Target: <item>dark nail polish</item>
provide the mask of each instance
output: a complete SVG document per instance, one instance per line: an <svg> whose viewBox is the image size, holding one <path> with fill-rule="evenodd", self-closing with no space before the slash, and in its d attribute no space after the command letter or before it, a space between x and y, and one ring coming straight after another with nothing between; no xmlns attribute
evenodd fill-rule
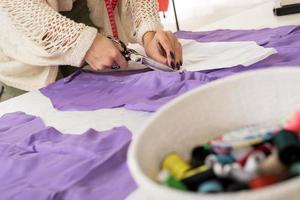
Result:
<svg viewBox="0 0 300 200"><path fill-rule="evenodd" d="M176 67L174 62L172 60L171 65L174 70L175 68Z"/></svg>
<svg viewBox="0 0 300 200"><path fill-rule="evenodd" d="M180 62L180 66L182 66L183 62L181 60Z"/></svg>
<svg viewBox="0 0 300 200"><path fill-rule="evenodd" d="M176 67L178 71L180 68L180 63L176 63Z"/></svg>
<svg viewBox="0 0 300 200"><path fill-rule="evenodd" d="M172 59L175 59L175 55L173 51L171 51L170 54Z"/></svg>
<svg viewBox="0 0 300 200"><path fill-rule="evenodd" d="M166 58L167 56L167 54L165 50L161 44L162 43L157 43L159 44L159 48L162 55L162 56Z"/></svg>

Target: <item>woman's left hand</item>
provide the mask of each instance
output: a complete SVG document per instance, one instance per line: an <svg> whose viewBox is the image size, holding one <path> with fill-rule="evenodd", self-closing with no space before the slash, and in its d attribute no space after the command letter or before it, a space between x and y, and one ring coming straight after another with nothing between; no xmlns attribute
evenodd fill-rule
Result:
<svg viewBox="0 0 300 200"><path fill-rule="evenodd" d="M156 32L148 32L144 35L143 40L144 44L144 48L147 55L148 56L157 61L165 64L173 68L174 69L180 69L180 66L182 66L182 46L175 35L172 32L168 31L158 31Z"/></svg>

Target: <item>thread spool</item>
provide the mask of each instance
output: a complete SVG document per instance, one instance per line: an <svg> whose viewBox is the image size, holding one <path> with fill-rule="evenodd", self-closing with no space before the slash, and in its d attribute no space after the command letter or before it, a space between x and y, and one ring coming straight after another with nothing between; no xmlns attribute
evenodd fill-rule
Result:
<svg viewBox="0 0 300 200"><path fill-rule="evenodd" d="M251 189L256 189L260 188L276 183L280 180L280 177L272 175L267 175L263 176L260 176L253 179L249 182L249 185Z"/></svg>
<svg viewBox="0 0 300 200"><path fill-rule="evenodd" d="M290 131L294 132L299 134L300 130L300 110L296 111L290 120L284 125L284 129Z"/></svg>
<svg viewBox="0 0 300 200"><path fill-rule="evenodd" d="M194 175L205 171L209 169L208 168L206 165L202 165L202 166L189 170L184 174L183 179Z"/></svg>
<svg viewBox="0 0 300 200"><path fill-rule="evenodd" d="M183 179L182 180L182 181L189 189L193 191L197 191L198 187L201 183L211 179L215 179L216 177L212 169L209 169L205 171L194 175L190 177Z"/></svg>
<svg viewBox="0 0 300 200"><path fill-rule="evenodd" d="M178 180L182 179L182 178L186 172L190 169L190 167L179 155L175 153L172 153L168 155L164 158L162 165L162 168L168 170L172 176L173 176Z"/></svg>
<svg viewBox="0 0 300 200"><path fill-rule="evenodd" d="M286 130L282 130L274 136L274 143L277 148L279 160L284 164L287 166L293 165L292 164L300 161L300 142L297 134L293 132Z"/></svg>
<svg viewBox="0 0 300 200"><path fill-rule="evenodd" d="M218 193L224 191L224 189L222 185L219 181L215 180L211 180L207 181L201 184L198 189L198 192L203 193Z"/></svg>
<svg viewBox="0 0 300 200"><path fill-rule="evenodd" d="M187 188L182 182L177 180L172 176L170 174L167 170L163 170L159 173L158 178L159 182L163 184L172 188L173 188L185 191L187 190Z"/></svg>
<svg viewBox="0 0 300 200"><path fill-rule="evenodd" d="M205 158L210 154L212 153L212 149L208 144L204 144L204 145L197 147L192 150L191 165L192 168L202 166L204 163Z"/></svg>
<svg viewBox="0 0 300 200"><path fill-rule="evenodd" d="M256 176L258 174L259 168L261 163L265 160L266 156L263 152L259 151L254 151L248 158L245 164L244 168L244 172L250 174L248 175Z"/></svg>

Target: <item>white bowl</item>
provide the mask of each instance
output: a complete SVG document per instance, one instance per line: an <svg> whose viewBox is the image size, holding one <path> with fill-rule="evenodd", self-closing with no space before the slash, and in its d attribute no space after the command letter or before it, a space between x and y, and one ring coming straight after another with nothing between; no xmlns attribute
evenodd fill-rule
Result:
<svg viewBox="0 0 300 200"><path fill-rule="evenodd" d="M253 191L247 191L231 193L215 194L200 194L189 192L185 192L169 188L161 185L155 180L159 171L160 163L165 155L173 151L177 152L188 160L192 148L196 145L202 144L219 135L221 135L229 131L236 130L252 124L262 124L264 123L277 125L282 123L291 116L296 109L300 107L300 69L284 67L286 68L276 68L264 70L257 70L236 75L212 82L190 92L174 100L165 106L153 116L137 135L130 147L128 160L129 166L133 176L140 188L149 200L181 200L185 199L194 200L242 200L265 199L270 200L289 199L300 200L300 178L296 178L274 185Z"/></svg>

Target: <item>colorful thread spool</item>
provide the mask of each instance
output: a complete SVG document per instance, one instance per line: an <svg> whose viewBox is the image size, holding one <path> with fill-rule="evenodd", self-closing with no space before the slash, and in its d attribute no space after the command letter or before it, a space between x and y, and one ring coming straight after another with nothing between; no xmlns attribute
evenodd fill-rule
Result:
<svg viewBox="0 0 300 200"><path fill-rule="evenodd" d="M205 158L212 153L212 149L208 144L204 144L204 145L197 147L192 150L191 163L192 168L202 166L204 163Z"/></svg>
<svg viewBox="0 0 300 200"><path fill-rule="evenodd" d="M249 182L249 185L251 189L255 189L260 188L276 183L280 181L280 177L278 176L271 175L267 175L265 176L260 176L253 179Z"/></svg>
<svg viewBox="0 0 300 200"><path fill-rule="evenodd" d="M245 165L249 157L255 152L261 152L267 156L271 153L272 147L270 144L265 144L257 146L254 148L249 152L247 153L249 154L245 154L245 156L237 162L239 162L243 167Z"/></svg>
<svg viewBox="0 0 300 200"><path fill-rule="evenodd" d="M235 160L231 155L217 155L217 160L219 163L224 165L233 163Z"/></svg>
<svg viewBox="0 0 300 200"><path fill-rule="evenodd" d="M214 165L214 164L218 162L217 156L214 154L210 154L212 155L208 155L205 159L205 164L208 168L212 168Z"/></svg>
<svg viewBox="0 0 300 200"><path fill-rule="evenodd" d="M167 155L163 161L162 166L162 168L168 170L172 176L173 176L178 180L182 179L183 178L185 173L190 169L190 167L179 155L175 153L170 153L172 154Z"/></svg>
<svg viewBox="0 0 300 200"><path fill-rule="evenodd" d="M202 165L202 166L189 170L184 174L183 179L189 177L193 176L194 175L205 171L209 169L208 168L206 165Z"/></svg>
<svg viewBox="0 0 300 200"><path fill-rule="evenodd" d="M215 174L219 177L223 177L222 178L226 177L230 177L233 172L237 170L241 170L241 166L237 163L234 163L222 165L221 163L215 163L213 167L213 170Z"/></svg>
<svg viewBox="0 0 300 200"><path fill-rule="evenodd" d="M265 160L266 156L263 152L259 151L254 151L248 158L245 164L244 168L244 172L249 174L253 176L256 176L258 174L259 170L260 164Z"/></svg>
<svg viewBox="0 0 300 200"><path fill-rule="evenodd" d="M300 110L296 111L290 120L284 125L284 129L290 131L294 132L299 134L300 130Z"/></svg>
<svg viewBox="0 0 300 200"><path fill-rule="evenodd" d="M218 193L224 191L224 189L222 185L219 181L215 180L211 180L207 181L203 183L199 186L197 191L201 193Z"/></svg>
<svg viewBox="0 0 300 200"><path fill-rule="evenodd" d="M297 134L293 132L286 130L282 130L274 136L274 144L276 145L278 153L279 159L282 163L288 166L292 165L292 164L300 161L300 142Z"/></svg>
<svg viewBox="0 0 300 200"><path fill-rule="evenodd" d="M208 156L207 156L205 160L205 165L209 167L210 168L214 166L216 164L214 163L219 163L223 165L229 164L234 162L236 160L230 155L222 155L224 154L218 155L212 154Z"/></svg>
<svg viewBox="0 0 300 200"><path fill-rule="evenodd" d="M232 171L231 170L230 177L239 182L247 183L249 181L253 178L253 174L248 173L247 174L239 163L235 163L235 167Z"/></svg>
<svg viewBox="0 0 300 200"><path fill-rule="evenodd" d="M182 182L177 180L172 176L170 174L167 170L163 170L159 173L158 178L159 182L163 184L172 188L173 188L185 191L187 190L187 188Z"/></svg>
<svg viewBox="0 0 300 200"><path fill-rule="evenodd" d="M199 185L204 182L211 179L215 179L216 177L212 169L209 169L205 171L194 175L190 177L183 179L182 180L182 181L189 189L193 191L197 191Z"/></svg>

